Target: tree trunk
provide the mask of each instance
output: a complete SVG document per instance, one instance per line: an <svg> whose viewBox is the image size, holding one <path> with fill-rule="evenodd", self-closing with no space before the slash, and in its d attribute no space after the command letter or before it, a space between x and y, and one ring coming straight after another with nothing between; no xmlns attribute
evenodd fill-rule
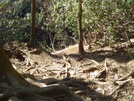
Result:
<svg viewBox="0 0 134 101"><path fill-rule="evenodd" d="M35 38L35 22L36 8L36 0L31 0L31 12L32 18L31 29L30 40L30 44L34 44Z"/></svg>
<svg viewBox="0 0 134 101"><path fill-rule="evenodd" d="M13 76L13 79L14 77L19 84L23 84L22 78L23 79L19 73L14 69L7 55L2 48L2 46L0 46L0 72L1 72L9 76L9 75L12 76ZM10 80L11 80L11 79L10 78Z"/></svg>
<svg viewBox="0 0 134 101"><path fill-rule="evenodd" d="M78 24L79 38L79 54L84 54L85 50L84 52L83 42L83 38L82 25L82 0L79 0L79 6L78 4L79 9L78 14Z"/></svg>

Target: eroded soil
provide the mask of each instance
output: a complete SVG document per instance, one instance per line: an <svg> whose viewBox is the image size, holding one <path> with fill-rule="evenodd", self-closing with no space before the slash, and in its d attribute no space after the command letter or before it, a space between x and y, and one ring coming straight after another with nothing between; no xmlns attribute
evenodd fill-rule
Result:
<svg viewBox="0 0 134 101"><path fill-rule="evenodd" d="M102 47L95 45L92 48L88 49L87 47L85 48L86 52L84 55L79 55L77 50L78 46L77 45L68 47L61 52L59 51L52 54L43 49L40 48L36 46L29 46L25 43L15 42L11 42L13 43L8 43L3 46L8 55L9 56L14 68L18 71L26 74L26 80L30 83L29 78L35 79L39 82L41 82L41 84L35 83L33 83L37 86L41 87L44 85L42 84L48 85L58 84L59 85L64 85L68 86L70 90L79 95L87 101L134 101L134 48L129 46L125 47L109 47L111 46ZM20 96L20 99L24 101L45 101L40 99L42 98L41 97L33 96ZM65 99L62 99L62 95L55 92L56 93L51 95L53 99L56 99L56 101L75 101L73 100L69 100L69 97ZM1 80L0 78L1 85L7 82L3 75L1 73ZM0 86L0 92L4 91L5 89ZM44 100L46 101L50 101L51 100Z"/></svg>

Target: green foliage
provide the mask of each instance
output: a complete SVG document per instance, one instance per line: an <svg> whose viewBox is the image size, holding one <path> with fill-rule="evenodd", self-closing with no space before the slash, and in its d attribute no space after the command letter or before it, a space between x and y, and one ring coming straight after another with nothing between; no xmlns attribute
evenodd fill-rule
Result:
<svg viewBox="0 0 134 101"><path fill-rule="evenodd" d="M21 0L17 1L14 1L14 3L12 5L14 9L13 8L14 12L13 11L14 15L16 15L20 17L25 17L27 13L30 13L31 11L31 4L30 0Z"/></svg>
<svg viewBox="0 0 134 101"><path fill-rule="evenodd" d="M4 9L5 8L10 4L10 0L0 0L0 9Z"/></svg>
<svg viewBox="0 0 134 101"><path fill-rule="evenodd" d="M122 39L122 37L125 41L127 39L128 41L127 37L133 37L133 27L132 27L134 23L133 22L134 1L132 0L83 0L83 32L86 34L90 32L99 32L103 34L105 39L103 42L109 44L117 41ZM51 30L56 32L56 39L61 39L64 43L66 39L67 41L66 37L62 38L68 33L65 32L65 28L66 28L72 33L72 37L75 39L78 39L77 24L78 2L74 0L69 0L71 1L65 0L53 0L53 8L50 8L51 14L50 12L51 17L52 18L47 20L48 26L47 28ZM125 24L129 23L128 24L128 25Z"/></svg>
<svg viewBox="0 0 134 101"><path fill-rule="evenodd" d="M84 19L83 23L85 26L83 27L90 26L86 28L91 32L92 31L97 31L103 33L107 39L110 43L114 42L123 37L124 39L126 36L127 33L127 36L131 36L132 32L133 33L132 29L133 23L133 15L134 7L133 9L134 3L134 1L132 0L88 0L90 1L84 0L84 7L85 7L83 11L84 11ZM132 28L130 29L129 30L130 32L128 33L128 28ZM126 22L127 24L129 21L129 23L126 27Z"/></svg>
<svg viewBox="0 0 134 101"><path fill-rule="evenodd" d="M134 5L134 1L132 0L83 0L83 30L84 34L86 34L90 32L98 32L103 34L103 43L110 44L114 42L116 42L123 39L125 40L129 40L129 38L134 37ZM56 48L62 48L62 46L65 46L71 44L75 44L78 40L78 29L77 25L78 9L78 0L37 0L36 26L40 29L36 32L36 43L40 44L43 47L47 47L50 51L53 47ZM30 0L1 0L0 3L0 36L0 42L5 42L15 40L28 40L30 32L31 15L30 10L31 12Z"/></svg>
<svg viewBox="0 0 134 101"><path fill-rule="evenodd" d="M19 8L19 2L18 4L16 0L16 2L12 2L12 6L11 3L11 1L9 0L8 3L9 4L5 6L7 7L2 8L4 7L2 6L0 6L2 9L2 11L0 17L1 21L0 26L1 37L0 38L0 43L11 42L9 41L20 40L25 40L27 39L28 41L29 35L30 34L28 34L30 30L27 27L27 23L29 23L30 19L25 18L21 18L18 16L16 16L16 11L19 11L19 9L17 8L14 7L15 4L16 7L18 6ZM7 3L7 2L3 2L3 5L7 4Z"/></svg>

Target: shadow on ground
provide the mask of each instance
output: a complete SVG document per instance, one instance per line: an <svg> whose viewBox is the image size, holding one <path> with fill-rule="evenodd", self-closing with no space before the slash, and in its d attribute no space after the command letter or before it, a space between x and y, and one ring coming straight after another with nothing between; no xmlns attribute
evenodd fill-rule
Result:
<svg viewBox="0 0 134 101"><path fill-rule="evenodd" d="M104 95L101 94L90 88L89 85L93 83L89 82L91 83L87 83L82 80L74 78L70 78L68 77L66 78L62 78L64 79L60 80L57 82L57 79L53 78L51 78L40 80L40 82L45 83L49 82L50 83L49 81L51 81L52 84L57 83L63 85L66 85L68 87L74 92L82 97L88 99L85 101L116 101L118 100L110 96ZM58 100L56 99L56 101L60 101ZM53 81L55 82L52 82Z"/></svg>
<svg viewBox="0 0 134 101"><path fill-rule="evenodd" d="M129 53L125 50L120 50L120 49L116 52L105 50L103 50L91 52L86 52L83 56L85 58L92 59L98 62L102 62L103 61L107 58L109 58L113 59L118 62L122 63L127 62L133 59L134 59L134 51L133 51L130 53ZM81 55L77 54L70 54L69 56L73 57L74 58L78 58L82 57Z"/></svg>

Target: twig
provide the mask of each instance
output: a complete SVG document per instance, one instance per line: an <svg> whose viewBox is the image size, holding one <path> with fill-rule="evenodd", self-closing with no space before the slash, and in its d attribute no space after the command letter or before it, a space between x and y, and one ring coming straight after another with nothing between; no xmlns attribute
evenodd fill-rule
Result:
<svg viewBox="0 0 134 101"><path fill-rule="evenodd" d="M119 86L114 89L109 95L110 96L114 94L114 92L122 87L128 82L132 80L134 80L134 79L129 79L125 81L120 81L124 83L119 84Z"/></svg>

